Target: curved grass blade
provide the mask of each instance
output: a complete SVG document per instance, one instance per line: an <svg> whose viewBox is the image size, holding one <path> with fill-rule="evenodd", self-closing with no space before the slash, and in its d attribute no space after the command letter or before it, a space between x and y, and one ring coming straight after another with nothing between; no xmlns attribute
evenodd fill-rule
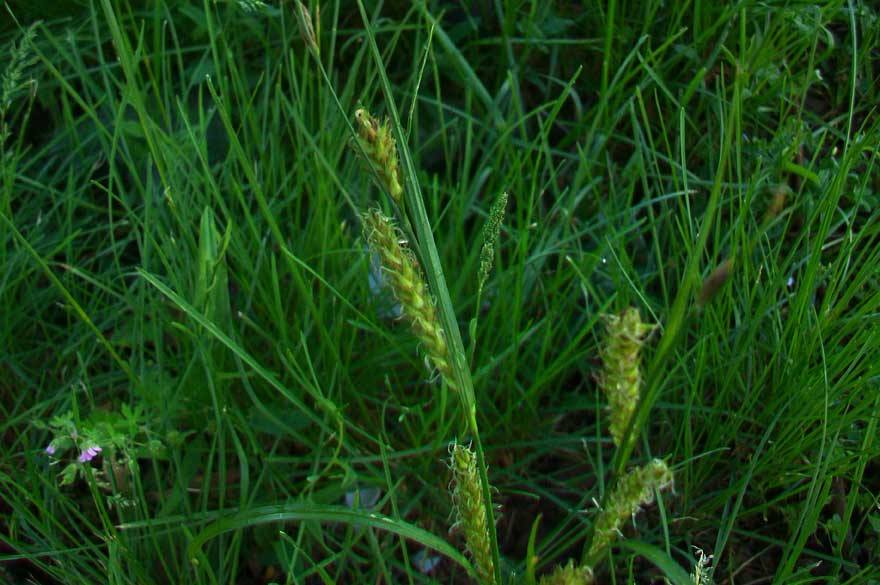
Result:
<svg viewBox="0 0 880 585"><path fill-rule="evenodd" d="M380 80L383 93L397 144L405 185L405 195L407 207L417 240L417 245L430 288L436 298L439 317L449 344L453 373L456 380L468 428L476 451L478 467L480 474L495 571L495 584L501 585L500 560L493 509L491 503L491 493L484 453L476 419L476 402L471 375L455 312L453 307L418 180L415 164L407 143L406 137L394 99L393 91L363 1L358 0L357 5L364 25L364 29Z"/></svg>
<svg viewBox="0 0 880 585"><path fill-rule="evenodd" d="M381 514L331 505L318 505L297 502L280 505L255 508L220 520L208 526L191 541L187 550L188 558L195 559L205 542L225 532L247 528L274 522L291 522L312 521L367 526L401 536L444 555L467 571L469 575L475 576L474 569L465 556L440 537L411 524Z"/></svg>
<svg viewBox="0 0 880 585"><path fill-rule="evenodd" d="M264 380L287 399L312 422L326 433L331 434L336 432L327 423L303 402L289 391L274 375L263 367L242 347L218 328L216 324L209 320L193 306L147 271L139 268L138 273L161 293L174 303L185 313L195 321L249 366ZM328 403L327 408L332 416L338 416ZM319 404L325 404L320 399Z"/></svg>
<svg viewBox="0 0 880 585"><path fill-rule="evenodd" d="M629 550L648 560L663 572L668 581L674 585L689 585L692 583L690 577L686 571L672 559L669 556L666 552L655 546L640 541L632 540L622 540L617 544L621 548Z"/></svg>

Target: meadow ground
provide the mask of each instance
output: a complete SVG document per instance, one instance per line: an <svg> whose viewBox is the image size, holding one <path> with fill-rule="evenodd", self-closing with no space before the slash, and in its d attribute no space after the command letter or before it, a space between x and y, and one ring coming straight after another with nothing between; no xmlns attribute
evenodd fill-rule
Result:
<svg viewBox="0 0 880 585"><path fill-rule="evenodd" d="M46 0L3 5L0 31L0 583L588 583L880 583L880 222L879 12L867 1L609 2L308 2L241 0Z"/></svg>

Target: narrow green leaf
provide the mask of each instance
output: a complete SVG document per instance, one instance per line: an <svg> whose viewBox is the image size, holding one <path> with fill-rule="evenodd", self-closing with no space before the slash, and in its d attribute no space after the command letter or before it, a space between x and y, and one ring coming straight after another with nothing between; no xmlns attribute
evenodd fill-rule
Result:
<svg viewBox="0 0 880 585"><path fill-rule="evenodd" d="M205 542L223 533L275 522L291 522L314 521L325 523L337 523L355 526L367 526L401 536L441 553L463 568L471 575L475 574L472 565L461 553L440 537L409 523L381 514L339 506L325 505L316 505L308 503L296 502L273 506L268 506L252 509L218 521L208 526L191 541L188 547L188 556L194 559Z"/></svg>
<svg viewBox="0 0 880 585"><path fill-rule="evenodd" d="M629 550L648 560L661 570L669 581L674 585L690 585L691 581L688 573L661 549L655 546L640 541L632 540L623 540L618 543L621 548Z"/></svg>
<svg viewBox="0 0 880 585"><path fill-rule="evenodd" d="M263 367L243 348L218 328L216 324L209 320L179 295L170 289L153 275L141 269L138 273L196 322L203 327L256 372L266 382L284 396L301 412L326 433L335 435L336 429L332 428L319 416L280 382L274 375Z"/></svg>

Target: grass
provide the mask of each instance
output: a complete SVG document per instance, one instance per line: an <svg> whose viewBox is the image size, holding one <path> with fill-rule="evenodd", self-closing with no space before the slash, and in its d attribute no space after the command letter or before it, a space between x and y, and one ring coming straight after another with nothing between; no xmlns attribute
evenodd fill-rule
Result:
<svg viewBox="0 0 880 585"><path fill-rule="evenodd" d="M483 500L490 496L495 581L530 584L572 559L593 565L598 582L685 582L705 552L717 583L871 583L880 580L878 417L880 410L880 198L878 92L880 15L868 2L604 3L373 3L310 3L316 44L309 50L291 3L103 0L83 3L11 5L1 25L0 167L0 583L476 583L450 496L449 444L455 439L476 449ZM425 354L406 323L393 317L395 299L370 286L371 265L360 217L375 206L394 214L421 263L455 361L453 388L425 366ZM641 348L642 395L621 448L615 448L599 379L606 315L632 306L657 327ZM670 465L676 481L623 527L619 540L595 559L588 554L599 509L608 508L617 480L656 457ZM406 194L404 206L393 206L355 147L354 111L363 107L388 120L397 140ZM482 229L501 193L509 193L492 272L481 288ZM88 463L76 459L88 446L103 450Z"/></svg>

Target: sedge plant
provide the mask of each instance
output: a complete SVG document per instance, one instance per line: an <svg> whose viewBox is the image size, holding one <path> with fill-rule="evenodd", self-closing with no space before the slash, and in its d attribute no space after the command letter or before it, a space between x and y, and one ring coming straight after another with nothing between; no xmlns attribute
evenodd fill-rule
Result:
<svg viewBox="0 0 880 585"><path fill-rule="evenodd" d="M363 12L340 2L195 2L180 11L166 1L101 0L93 3L12 2L0 19L0 308L0 501L0 582L133 583L315 582L576 584L667 579L674 584L734 581L866 583L877 577L878 354L878 157L877 12L869 3L813 4L618 2L584 12L571 3L379 3ZM399 323L368 311L364 240L401 307ZM630 526L649 505L659 513L634 540ZM440 444L455 439L448 459Z"/></svg>

